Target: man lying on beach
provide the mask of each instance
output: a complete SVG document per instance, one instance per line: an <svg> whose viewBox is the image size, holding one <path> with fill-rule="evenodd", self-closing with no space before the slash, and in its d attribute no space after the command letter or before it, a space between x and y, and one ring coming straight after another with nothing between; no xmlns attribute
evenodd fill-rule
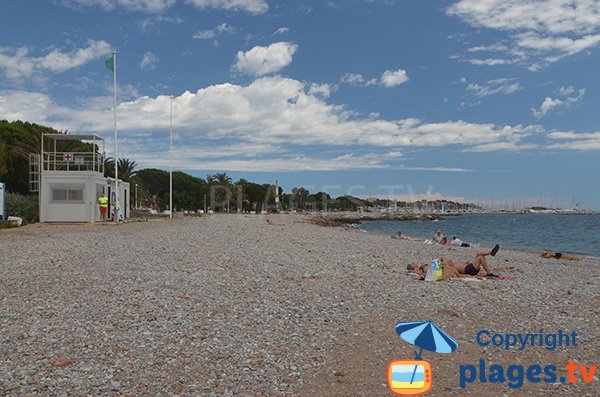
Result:
<svg viewBox="0 0 600 397"><path fill-rule="evenodd" d="M267 219L266 222L268 225L277 226L286 226L286 224L282 223L276 223L272 221L269 219Z"/></svg>
<svg viewBox="0 0 600 397"><path fill-rule="evenodd" d="M470 275L474 276L479 274L481 267L486 271L485 277L496 277L488 266L486 258L487 255L495 256L499 249L499 245L496 245L490 252L477 252L473 261L471 262L464 262L456 263L450 259L441 258L441 265L454 268L459 276L462 275ZM407 265L407 270L408 270L420 275L426 275L428 270L428 265L419 265L415 263Z"/></svg>
<svg viewBox="0 0 600 397"><path fill-rule="evenodd" d="M398 234L398 236L392 235L392 238L397 239L405 240L410 241L419 241L422 239L415 238L407 235L399 231Z"/></svg>
<svg viewBox="0 0 600 397"><path fill-rule="evenodd" d="M557 259L574 260L580 260L583 258L579 257L570 255L559 252L545 251L540 256L544 258L553 258Z"/></svg>

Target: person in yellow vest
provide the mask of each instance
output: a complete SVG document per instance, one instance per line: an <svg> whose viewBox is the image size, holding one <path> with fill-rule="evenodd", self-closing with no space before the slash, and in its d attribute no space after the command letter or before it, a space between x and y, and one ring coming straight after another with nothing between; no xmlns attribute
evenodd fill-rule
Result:
<svg viewBox="0 0 600 397"><path fill-rule="evenodd" d="M99 208L101 217L101 222L103 223L107 222L107 220L108 204L109 200L105 195L103 191L98 199Z"/></svg>

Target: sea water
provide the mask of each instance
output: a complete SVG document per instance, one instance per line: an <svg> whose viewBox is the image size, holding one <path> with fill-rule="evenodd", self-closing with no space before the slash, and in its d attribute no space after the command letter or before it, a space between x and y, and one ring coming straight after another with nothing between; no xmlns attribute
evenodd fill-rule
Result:
<svg viewBox="0 0 600 397"><path fill-rule="evenodd" d="M541 251L545 250L600 257L600 215L535 214L463 214L465 215L444 217L444 221L364 221L359 227L364 230L380 234L397 235L398 231L413 237L422 237L431 239L438 229L450 240L453 234L466 243L479 243L485 245L500 245Z"/></svg>

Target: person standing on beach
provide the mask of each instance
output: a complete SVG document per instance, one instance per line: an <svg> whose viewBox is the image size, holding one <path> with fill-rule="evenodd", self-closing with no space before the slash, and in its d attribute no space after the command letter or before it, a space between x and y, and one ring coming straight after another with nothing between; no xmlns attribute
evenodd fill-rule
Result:
<svg viewBox="0 0 600 397"><path fill-rule="evenodd" d="M103 223L107 222L108 203L109 201L107 197L105 195L103 191L98 199L98 201L101 219L101 223Z"/></svg>

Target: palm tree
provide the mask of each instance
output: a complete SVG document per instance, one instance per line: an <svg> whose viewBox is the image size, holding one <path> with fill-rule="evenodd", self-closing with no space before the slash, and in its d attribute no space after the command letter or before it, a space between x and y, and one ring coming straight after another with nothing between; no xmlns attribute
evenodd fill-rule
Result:
<svg viewBox="0 0 600 397"><path fill-rule="evenodd" d="M118 162L118 178L124 182L129 182L130 178L134 176L138 172L134 169L137 167L137 163L126 158L120 158ZM107 157L104 161L104 177L114 177L115 170L114 169L114 159L111 157Z"/></svg>
<svg viewBox="0 0 600 397"><path fill-rule="evenodd" d="M229 200L231 197L231 188L232 178L228 176L225 172L221 173L217 173L215 176L216 181L219 188L216 193L216 196L221 205L222 208L226 206L227 213L229 210Z"/></svg>
<svg viewBox="0 0 600 397"><path fill-rule="evenodd" d="M112 177L114 178L115 171L114 166L114 159L111 157L106 157L104 160L104 176L107 177Z"/></svg>
<svg viewBox="0 0 600 397"><path fill-rule="evenodd" d="M137 166L136 162L130 160L126 158L121 158L118 162L118 176L121 180L125 182L129 182L130 178L135 175L137 171L135 169Z"/></svg>

